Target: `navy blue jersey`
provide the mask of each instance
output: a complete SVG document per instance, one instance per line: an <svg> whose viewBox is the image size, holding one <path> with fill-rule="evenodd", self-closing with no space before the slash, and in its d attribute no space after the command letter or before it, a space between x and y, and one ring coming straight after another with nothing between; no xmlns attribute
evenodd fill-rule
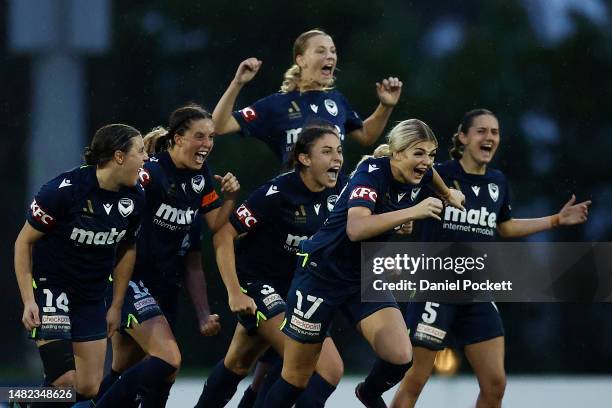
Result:
<svg viewBox="0 0 612 408"><path fill-rule="evenodd" d="M241 110L233 112L234 117L240 125L242 134L260 139L267 144L274 153L283 163L287 163L288 153L295 143L303 127L313 120L325 120L336 126L342 142L346 134L363 127L363 122L353 110L344 96L337 90L329 91L309 91L301 93L297 91L285 93L276 93L259 100L252 105Z"/></svg>
<svg viewBox="0 0 612 408"><path fill-rule="evenodd" d="M201 252L202 226L202 217L196 217L193 222L189 231L184 237L179 250L179 256L184 257L191 252Z"/></svg>
<svg viewBox="0 0 612 408"><path fill-rule="evenodd" d="M343 183L340 178L334 188L327 188L319 192L312 192L305 186L298 172L292 171L276 177L255 190L230 216L230 221L239 234L248 233L239 242L236 252L236 267L238 275L241 279L268 279L275 284L288 287L294 272L300 242L312 236L321 226L334 207Z"/></svg>
<svg viewBox="0 0 612 408"><path fill-rule="evenodd" d="M431 182L432 173L430 169L418 185L398 183L392 176L389 157L367 159L360 164L349 180L347 186L343 189L333 210L321 229L309 240L304 241L302 245L303 252L307 253L309 257L309 269L323 279L334 282L340 282L359 285L360 279L360 242L351 242L346 233L347 215L350 207L365 207L369 209L375 214L380 214L411 206L413 200L419 193L421 185ZM386 233L369 239L367 241L384 241L389 238Z"/></svg>
<svg viewBox="0 0 612 408"><path fill-rule="evenodd" d="M143 279L147 287L153 288L167 284L180 285L184 268L180 252L185 237L197 217L220 206L221 201L214 188L212 175L206 163L199 170L179 169L175 166L168 152L162 152L147 161L141 173L141 181L146 193L146 213L138 243L137 260L133 280Z"/></svg>
<svg viewBox="0 0 612 408"><path fill-rule="evenodd" d="M98 300L103 298L107 283L116 261L116 249L118 244L129 244L135 242L136 237L144 210L144 193L139 185L132 188L123 187L117 192L101 189L98 183L95 166L83 166L62 174L42 186L31 205L27 215L27 220L32 227L46 234L35 243L33 251L33 276L36 281L59 287L72 294L74 299L87 300Z"/></svg>
<svg viewBox="0 0 612 408"><path fill-rule="evenodd" d="M468 242L495 241L497 234L496 230L497 225L512 218L508 184L505 176L501 171L487 168L485 175L467 174L458 160L450 160L434 166L448 187L460 189L465 196L465 212L449 206L445 206L441 221L430 219L419 221L416 238L422 241L457 242Z"/></svg>

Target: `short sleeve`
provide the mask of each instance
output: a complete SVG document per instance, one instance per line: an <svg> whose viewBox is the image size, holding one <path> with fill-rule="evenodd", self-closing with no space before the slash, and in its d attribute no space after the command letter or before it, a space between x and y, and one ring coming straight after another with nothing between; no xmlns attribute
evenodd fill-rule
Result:
<svg viewBox="0 0 612 408"><path fill-rule="evenodd" d="M348 208L357 207L365 207L370 209L373 213L379 194L383 193L383 170L367 161L361 164L347 184L347 188L349 192L349 196L347 204Z"/></svg>
<svg viewBox="0 0 612 408"><path fill-rule="evenodd" d="M205 184L200 207L200 214L202 215L207 213L216 208L220 207L222 203L221 199L214 188L214 180L211 172L206 164L203 173Z"/></svg>
<svg viewBox="0 0 612 408"><path fill-rule="evenodd" d="M137 186L136 190L138 194L134 198L134 203L135 209L130 216L127 230L125 238L123 243L130 245L136 242L141 230L141 225L144 220L145 208L145 200L144 191L141 186ZM125 199L121 199L120 203Z"/></svg>
<svg viewBox="0 0 612 408"><path fill-rule="evenodd" d="M272 120L272 114L273 104L272 97L275 95L272 95L257 101L253 104L233 113L232 114L240 126L241 132L244 136L251 137L266 141L269 137L269 129L268 127Z"/></svg>
<svg viewBox="0 0 612 408"><path fill-rule="evenodd" d="M46 233L52 230L58 219L62 217L71 206L72 190L74 187L70 179L62 175L54 179L43 185L31 203L26 216L27 220L31 226L41 232Z"/></svg>
<svg viewBox="0 0 612 408"><path fill-rule="evenodd" d="M245 233L254 230L269 221L270 215L274 213L274 209L279 205L277 200L278 192L273 184L267 183L253 192L240 206L233 211L229 218L231 223L239 234Z"/></svg>
<svg viewBox="0 0 612 408"><path fill-rule="evenodd" d="M509 186L507 181L504 176L503 185L503 199L502 204L500 208L497 220L498 223L502 223L512 219L511 198L511 194Z"/></svg>
<svg viewBox="0 0 612 408"><path fill-rule="evenodd" d="M346 98L342 94L341 96L342 101L345 110L346 118L344 125L345 130L345 134L348 134L355 130L362 129L363 127L363 122L357 113L353 109Z"/></svg>

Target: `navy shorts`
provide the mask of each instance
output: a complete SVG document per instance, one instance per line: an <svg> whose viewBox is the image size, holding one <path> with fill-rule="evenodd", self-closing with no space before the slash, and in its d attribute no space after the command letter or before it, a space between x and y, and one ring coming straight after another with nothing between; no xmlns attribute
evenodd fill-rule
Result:
<svg viewBox="0 0 612 408"><path fill-rule="evenodd" d="M268 320L281 313L285 313L286 307L284 296L286 292L286 287L279 286L272 282L260 280L254 280L245 283L241 282L241 290L255 301L257 308L256 315L238 314L237 318L241 325L245 327L249 335L254 335L261 321Z"/></svg>
<svg viewBox="0 0 612 408"><path fill-rule="evenodd" d="M333 284L318 277L308 270L298 267L290 289L287 296L287 309L285 321L283 325L283 332L293 339L301 343L321 343L326 336L336 310L340 309L347 317L352 324L357 325L360 321L381 309L389 307L399 308L391 292L382 295L385 300L378 302L361 302L361 286L343 286L339 284Z"/></svg>
<svg viewBox="0 0 612 408"><path fill-rule="evenodd" d="M497 308L493 302L463 303L418 302L408 304L405 316L406 323L409 330L411 341L414 346L420 346L432 350L441 350L448 346L461 348L467 345L474 344L504 335L503 325Z"/></svg>
<svg viewBox="0 0 612 408"><path fill-rule="evenodd" d="M79 342L93 341L105 338L107 334L106 327L106 308L104 298L90 301L80 299L67 291L57 286L38 283L34 288L34 296L39 309L40 326L32 330L29 337L35 340L45 340L64 339Z"/></svg>
<svg viewBox="0 0 612 408"><path fill-rule="evenodd" d="M142 281L135 282L130 281L126 292L122 309L121 324L121 329L133 328L135 324L139 324L156 316L163 315L159 306Z"/></svg>

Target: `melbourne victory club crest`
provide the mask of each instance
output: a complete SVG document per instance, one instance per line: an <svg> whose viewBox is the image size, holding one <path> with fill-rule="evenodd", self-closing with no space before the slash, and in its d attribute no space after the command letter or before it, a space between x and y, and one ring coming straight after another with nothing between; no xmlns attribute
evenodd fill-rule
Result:
<svg viewBox="0 0 612 408"><path fill-rule="evenodd" d="M327 199L327 206L328 212L331 212L333 209L338 198L338 195L330 195Z"/></svg>
<svg viewBox="0 0 612 408"><path fill-rule="evenodd" d="M118 209L120 213L123 217L127 217L128 216L133 212L134 208L134 203L132 199L127 198L123 198L119 200L118 205Z"/></svg>
<svg viewBox="0 0 612 408"><path fill-rule="evenodd" d="M204 188L205 184L205 180L203 176L204 175L197 175L193 177L192 176L191 183L192 189L198 194L202 192Z"/></svg>
<svg viewBox="0 0 612 408"><path fill-rule="evenodd" d="M325 99L324 104L325 107L328 113L335 117L338 113L338 110L336 102L330 99Z"/></svg>
<svg viewBox="0 0 612 408"><path fill-rule="evenodd" d="M420 191L421 187L414 187L411 192L411 201L414 201L417 197Z"/></svg>
<svg viewBox="0 0 612 408"><path fill-rule="evenodd" d="M491 199L496 203L499 197L499 188L497 184L493 183L489 183L488 185L488 189Z"/></svg>

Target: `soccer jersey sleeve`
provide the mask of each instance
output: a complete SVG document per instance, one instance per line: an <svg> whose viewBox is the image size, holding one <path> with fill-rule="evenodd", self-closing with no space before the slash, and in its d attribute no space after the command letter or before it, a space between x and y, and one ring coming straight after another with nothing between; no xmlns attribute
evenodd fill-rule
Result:
<svg viewBox="0 0 612 408"><path fill-rule="evenodd" d="M241 205L236 208L229 218L231 223L239 234L242 234L254 230L269 221L270 214L274 214L274 210L277 206L277 201L275 195L278 194L274 184L266 183L253 192Z"/></svg>
<svg viewBox="0 0 612 408"><path fill-rule="evenodd" d="M504 176L502 184L501 182L503 196L502 198L502 202L497 219L497 223L502 223L511 219L512 219L511 198L510 189L506 178Z"/></svg>
<svg viewBox="0 0 612 408"><path fill-rule="evenodd" d="M345 110L346 116L346 120L344 125L345 129L345 133L348 134L353 131L363 128L363 122L359 115L354 111L346 98L341 94L341 99Z"/></svg>
<svg viewBox="0 0 612 408"><path fill-rule="evenodd" d="M144 219L145 209L145 199L144 190L140 185L135 188L136 193L133 198L134 210L130 216L126 236L122 243L130 245L136 242L141 229L141 225ZM119 206L129 206L129 199L124 198L119 201Z"/></svg>
<svg viewBox="0 0 612 408"><path fill-rule="evenodd" d="M31 203L26 216L28 223L34 228L41 232L46 233L52 230L58 219L65 215L66 211L70 208L70 203L72 195L73 184L76 180L71 180L69 174L63 174L43 185Z"/></svg>
<svg viewBox="0 0 612 408"><path fill-rule="evenodd" d="M222 203L221 199L214 188L214 180L211 171L205 163L203 170L203 175L205 182L205 186L203 192L200 208L200 214L202 215L216 208L220 207Z"/></svg>
<svg viewBox="0 0 612 408"><path fill-rule="evenodd" d="M355 207L365 207L369 209L373 212L377 202L379 194L384 193L383 188L384 181L382 179L384 176L383 170L376 164L368 160L360 165L353 176L348 182L347 187L349 196L347 204L348 208Z"/></svg>
<svg viewBox="0 0 612 408"><path fill-rule="evenodd" d="M239 124L243 135L257 138L266 141L269 137L269 125L273 119L272 116L272 108L273 103L272 98L275 95L272 95L254 102L255 103L240 110L232 113L233 116Z"/></svg>

